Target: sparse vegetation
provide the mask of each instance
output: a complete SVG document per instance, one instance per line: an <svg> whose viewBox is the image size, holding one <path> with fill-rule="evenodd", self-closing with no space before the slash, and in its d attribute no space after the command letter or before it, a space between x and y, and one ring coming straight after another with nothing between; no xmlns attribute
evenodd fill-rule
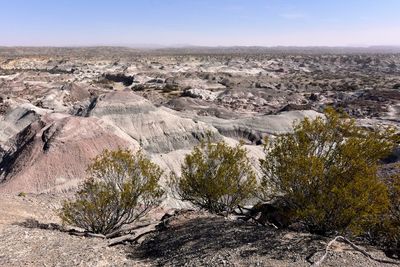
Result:
<svg viewBox="0 0 400 267"><path fill-rule="evenodd" d="M143 91L145 90L145 86L142 84L135 84L137 85L133 85L131 89L134 91Z"/></svg>
<svg viewBox="0 0 400 267"><path fill-rule="evenodd" d="M90 232L96 233L107 234L119 229L124 225L129 224L146 215L149 210L158 204L163 194L163 190L159 187L158 182L163 173L158 166L153 163L143 155L140 151L135 154L128 150L119 150L115 151L110 151L106 150L100 155L94 159L88 170L89 177L81 186L75 197L75 200L65 201L60 212L61 219L65 223L80 227Z"/></svg>
<svg viewBox="0 0 400 267"><path fill-rule="evenodd" d="M400 54L381 52L387 49L303 48L221 48L133 49L120 47L46 48L2 47L0 51L0 219L0 266L39 265L55 266L61 262L65 265L138 265L144 261L150 265L166 264L180 266L217 265L308 266L320 259L326 247L326 266L370 266L369 259L353 246L352 242L364 250L369 240L367 251L377 258L385 258L379 248L392 253L387 255L399 257L399 169L392 168L400 159L400 148L380 163L378 158L390 149L392 131L346 130L348 119L327 114L327 118L301 123L288 137L271 137L267 146L269 162L262 164L266 176L256 183L245 152L253 159L261 155L264 134L290 131L293 119L315 114L328 104L344 111L362 125L394 125L399 131L400 81ZM135 153L127 157L112 155L98 157L99 163L84 173L88 159L110 144L117 146L139 146L164 166L164 171L175 170L180 175L173 180L178 197L194 204L202 210L174 209L182 205L169 197L159 206L162 191L156 181L162 171L153 164L145 174ZM208 129L218 128L219 136L231 144L235 138L243 137L247 146L219 144L217 139L207 140L183 162L181 153L193 148ZM53 216L53 206L66 196L53 192L77 190L76 196L67 201L60 213L71 227L59 226ZM264 201L252 206L258 199L252 196L262 181ZM76 189L71 182L84 177L88 178ZM119 175L112 171L115 166L126 166L125 170ZM337 242L349 249L331 249ZM146 218L136 220L157 206ZM177 164L185 166L182 176ZM325 235L292 232L309 231ZM146 178L136 183L138 174ZM118 244L136 244L124 248ZM376 263L371 265L395 266Z"/></svg>
<svg viewBox="0 0 400 267"><path fill-rule="evenodd" d="M391 152L395 143L395 138L393 129L369 130L357 126L354 120L342 116L329 108L325 114L325 118L319 117L313 120L305 119L294 127L294 132L282 135L275 140L268 142L265 147L266 157L260 162L263 174L262 185L264 196L270 196L281 199L286 206L290 208L289 216L292 222L303 222L310 231L319 233L342 232L361 233L370 223L376 223L379 219L389 208L389 200L388 191L385 185L378 177L377 172L379 161Z"/></svg>
<svg viewBox="0 0 400 267"><path fill-rule="evenodd" d="M163 93L167 93L179 90L179 87L175 84L169 84L169 83L165 85L162 90Z"/></svg>
<svg viewBox="0 0 400 267"><path fill-rule="evenodd" d="M385 182L388 188L389 198L390 203L389 208L385 214L381 218L377 224L373 226L373 228L370 232L372 235L372 241L378 244L386 250L392 256L396 256L400 259L400 176L397 172L397 174L386 177ZM398 168L396 171L399 172Z"/></svg>
<svg viewBox="0 0 400 267"><path fill-rule="evenodd" d="M384 238L384 243L387 249L392 250L392 253L396 254L399 259L400 257L400 175L396 174L391 180L388 186L389 190L390 207L385 220L385 224L383 228Z"/></svg>
<svg viewBox="0 0 400 267"><path fill-rule="evenodd" d="M185 201L189 201L195 205L212 213L230 212L239 205L251 198L256 189L256 178L248 157L246 149L243 148L242 144L232 147L222 141L213 143L209 135L206 140L196 147L194 149L191 154L187 155L182 166L182 174L180 178L174 177L173 182L181 199Z"/></svg>

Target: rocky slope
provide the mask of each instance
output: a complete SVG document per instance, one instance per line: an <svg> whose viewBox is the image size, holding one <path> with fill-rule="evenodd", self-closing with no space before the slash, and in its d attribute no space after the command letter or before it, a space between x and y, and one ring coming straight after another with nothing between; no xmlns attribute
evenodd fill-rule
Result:
<svg viewBox="0 0 400 267"><path fill-rule="evenodd" d="M280 134L291 130L292 122L306 116L315 117L328 105L342 107L368 127L378 124L398 126L400 99L399 85L400 57L395 54L307 54L302 54L296 51L292 54L242 54L238 53L211 55L197 54L159 55L146 52L142 55L128 49L92 49L1 49L0 66L0 192L47 192L73 189L85 175L84 171L89 160L106 148L128 147L134 150L142 149L167 171L179 172L180 164L185 154L191 150L207 132L212 132L216 139L223 139L232 144L243 139L256 166L257 158L262 156L262 141L264 136Z"/></svg>
<svg viewBox="0 0 400 267"><path fill-rule="evenodd" d="M29 104L23 104L4 116L0 122L3 126L0 130L2 152L0 192L46 192L73 189L85 176L85 169L90 160L100 153L103 149L129 148L133 150L142 149L166 170L179 172L179 166L184 156L209 132L213 134L215 138L220 139L224 138L232 144L241 139L249 140L249 144L260 144L263 135L281 133L289 130L294 120L309 116L317 116L314 111L302 111L288 112L280 115L254 116L250 118L230 120L179 113L168 108L154 106L151 102L129 90L105 93L92 100L82 111L82 115L73 115L36 107ZM252 153L253 158L259 157L260 153ZM256 150L262 150L259 145ZM250 147L250 152L255 150Z"/></svg>

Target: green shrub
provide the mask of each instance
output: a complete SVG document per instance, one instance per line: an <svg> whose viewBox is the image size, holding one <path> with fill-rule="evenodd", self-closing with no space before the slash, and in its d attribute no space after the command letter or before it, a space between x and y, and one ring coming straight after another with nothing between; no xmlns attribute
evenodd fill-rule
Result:
<svg viewBox="0 0 400 267"><path fill-rule="evenodd" d="M385 224L383 228L384 232L384 243L387 249L391 250L396 253L398 258L400 258L400 175L395 175L391 180L389 186L388 184L389 191L390 207L388 212L386 216Z"/></svg>
<svg viewBox="0 0 400 267"><path fill-rule="evenodd" d="M295 126L293 132L279 136L271 142L267 141L265 146L266 158L260 161L263 174L262 181L262 186L264 197L282 198L286 206L290 208L290 217L293 222L302 221L312 232L323 233L334 231L349 231L355 233L359 233L368 225L379 219L380 215L388 209L389 202L387 189L384 183L380 181L377 175L377 170L380 160L389 154L394 147L395 141L393 129L368 130L356 125L354 120L342 117L332 109L328 109L325 113L325 118L319 117L313 120L305 119Z"/></svg>
<svg viewBox="0 0 400 267"><path fill-rule="evenodd" d="M90 232L97 233L108 234L119 229L124 225L129 224L147 214L148 211L159 203L163 194L158 184L159 180L162 175L160 168L149 160L140 151L134 155L128 150L119 150L115 151L110 151L106 150L100 155L96 157L88 168L88 173L89 177L81 186L75 196L75 200L65 201L60 212L60 216L63 222L69 224L80 227Z"/></svg>
<svg viewBox="0 0 400 267"><path fill-rule="evenodd" d="M251 198L257 187L255 175L246 151L241 144L231 147L224 142L213 143L208 135L206 140L196 147L194 149L191 154L187 155L182 166L182 174L180 178L174 177L174 183L180 198L185 201L189 201L199 207L213 213L230 212L238 206Z"/></svg>
<svg viewBox="0 0 400 267"><path fill-rule="evenodd" d="M385 182L388 188L389 196L390 203L389 208L386 213L382 216L380 221L375 225L371 231L373 239L373 241L382 247L388 252L391 252L392 256L397 255L397 258L400 258L400 175L396 174L385 178ZM396 169L397 173L400 169L398 168Z"/></svg>

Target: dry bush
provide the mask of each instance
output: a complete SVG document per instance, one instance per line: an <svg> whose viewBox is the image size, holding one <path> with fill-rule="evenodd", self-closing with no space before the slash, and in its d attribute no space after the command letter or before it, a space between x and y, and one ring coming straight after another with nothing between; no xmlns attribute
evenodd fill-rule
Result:
<svg viewBox="0 0 400 267"><path fill-rule="evenodd" d="M373 226L370 232L372 236L372 241L386 250L392 257L397 256L397 258L400 258L400 176L398 173L395 175L386 176L385 180L388 190L390 203L389 208L385 214L381 218L379 222ZM396 171L399 172L400 168L397 168Z"/></svg>
<svg viewBox="0 0 400 267"><path fill-rule="evenodd" d="M69 224L80 227L88 231L95 233L108 234L119 229L124 225L129 224L147 214L150 209L159 204L163 193L158 184L159 180L163 173L158 166L153 163L143 155L141 151L135 154L128 150L119 150L115 151L110 151L106 150L100 155L96 157L88 168L88 173L89 177L81 186L79 190L76 194L74 200L65 201L60 212L60 216L63 222Z"/></svg>
<svg viewBox="0 0 400 267"><path fill-rule="evenodd" d="M196 206L213 213L230 212L253 196L257 187L256 178L246 151L241 144L231 147L224 142L213 143L209 137L199 145L195 147L191 154L187 155L182 166L182 173L181 177L174 177L173 182L180 198L185 201L189 201Z"/></svg>
<svg viewBox="0 0 400 267"><path fill-rule="evenodd" d="M354 233L360 233L370 224L377 221L382 214L388 210L389 200L387 189L385 185L377 176L377 171L380 160L386 156L393 150L396 140L393 129L386 129L368 130L356 125L354 120L341 116L332 109L328 109L325 114L325 118L319 117L313 120L305 119L295 126L293 132L279 136L272 142L267 142L265 147L266 157L260 161L263 174L262 187L265 197L281 198L286 207L290 208L289 216L292 222L303 222L311 232L324 233L337 231L341 232L348 231Z"/></svg>
<svg viewBox="0 0 400 267"><path fill-rule="evenodd" d="M386 248L396 254L399 259L400 257L400 175L395 175L397 176L392 177L388 185L389 192L390 206L389 210L384 221L383 230L383 243Z"/></svg>

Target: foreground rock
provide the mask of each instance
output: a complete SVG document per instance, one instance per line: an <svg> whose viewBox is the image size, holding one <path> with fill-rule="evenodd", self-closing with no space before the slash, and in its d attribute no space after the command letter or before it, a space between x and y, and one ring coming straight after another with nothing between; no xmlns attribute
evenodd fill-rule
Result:
<svg viewBox="0 0 400 267"><path fill-rule="evenodd" d="M279 267L288 266L308 266L320 258L329 239L313 235L283 231L279 231L247 223L234 221L200 212L184 212L174 218L169 224L168 229L147 236L146 240L140 245L121 245L113 247L107 247L107 241L102 239L72 236L56 230L40 229L26 223L27 219L35 219L42 223L60 223L55 211L60 207L60 201L69 196L64 194L46 194L21 196L2 194L0 198L0 266L30 266L34 267L39 266L275 266ZM323 266L358 266L362 267L377 266L396 266L371 261L361 254L342 243L336 243L326 260ZM388 260L382 252L372 247L367 247L367 251L377 258Z"/></svg>

